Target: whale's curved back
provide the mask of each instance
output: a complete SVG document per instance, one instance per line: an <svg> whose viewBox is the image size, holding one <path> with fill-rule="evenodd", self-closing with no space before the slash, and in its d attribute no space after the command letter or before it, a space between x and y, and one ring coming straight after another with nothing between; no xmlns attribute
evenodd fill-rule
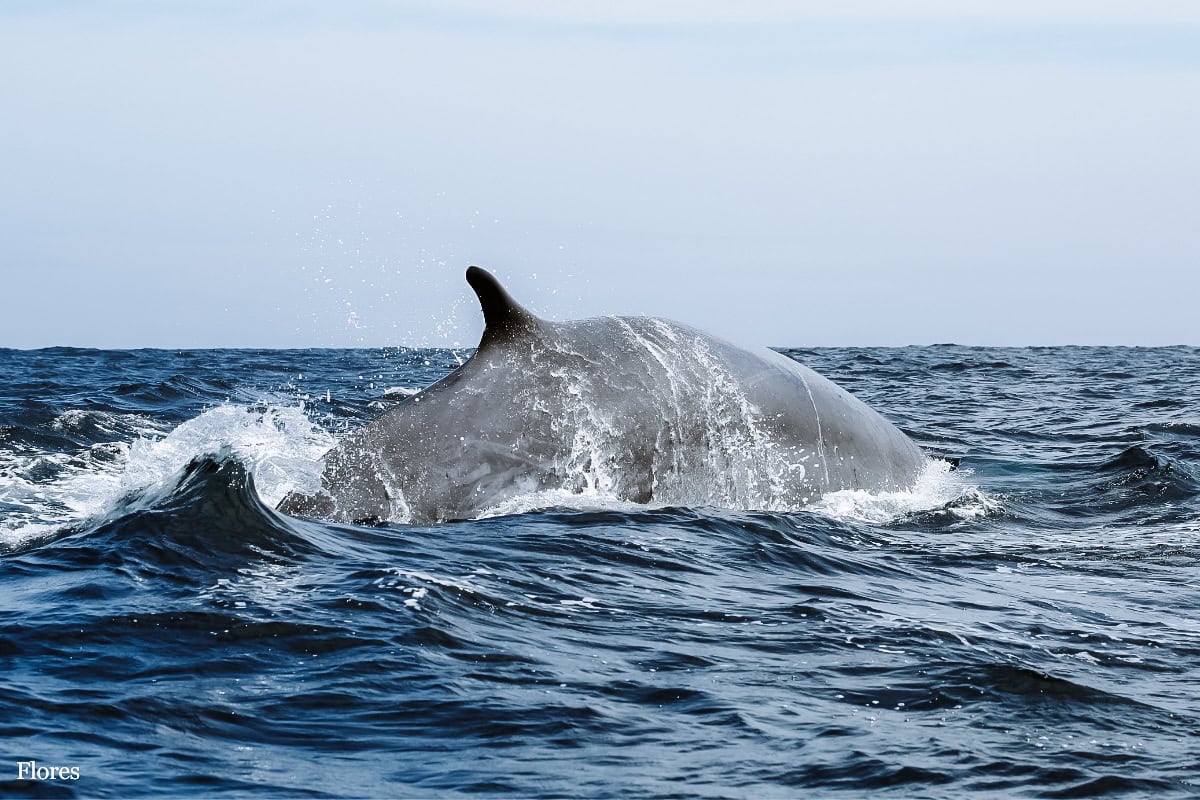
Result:
<svg viewBox="0 0 1200 800"><path fill-rule="evenodd" d="M891 423L827 379L777 352L750 352L687 325L652 317L604 317L562 322L543 321L516 302L490 272L472 265L465 277L478 298L485 325L476 353L454 371L350 434L327 455L320 495L285 497L279 510L325 516L340 521L397 521L419 523L468 518L517 498L559 493L588 493L633 502L785 510L799 508L827 492L843 489L894 490L911 484L925 461L920 449Z"/></svg>

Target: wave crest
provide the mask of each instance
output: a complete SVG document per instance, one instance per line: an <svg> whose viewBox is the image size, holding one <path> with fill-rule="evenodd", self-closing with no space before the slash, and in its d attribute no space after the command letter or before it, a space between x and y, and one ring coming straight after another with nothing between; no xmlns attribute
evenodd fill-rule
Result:
<svg viewBox="0 0 1200 800"><path fill-rule="evenodd" d="M133 497L156 496L173 489L180 473L200 454L226 453L247 467L264 502L272 506L291 490L310 490L320 483L320 458L334 443L333 436L313 423L299 406L257 408L225 403L207 410L163 435L151 427L131 441L114 443L76 455L61 454L51 475L37 468L45 456L10 455L0 469L0 502L6 511L4 524L0 529L0 547L12 548L63 528L118 511ZM82 415L65 416L68 423L86 418Z"/></svg>

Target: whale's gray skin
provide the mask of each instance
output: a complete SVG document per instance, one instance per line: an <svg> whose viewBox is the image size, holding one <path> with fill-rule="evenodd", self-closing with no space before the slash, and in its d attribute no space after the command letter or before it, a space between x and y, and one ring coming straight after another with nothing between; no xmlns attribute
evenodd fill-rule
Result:
<svg viewBox="0 0 1200 800"><path fill-rule="evenodd" d="M844 489L897 490L911 486L927 460L919 448L890 422L842 389L811 370L771 350L748 351L679 323L648 317L609 317L557 323L537 318L514 302L490 273L471 266L466 278L479 297L486 324L477 352L454 372L350 434L326 455L321 490L314 495L290 494L278 506L282 512L360 524L385 521L425 523L473 517L514 497L540 491L595 492L633 502L767 509L796 509L828 492Z"/></svg>

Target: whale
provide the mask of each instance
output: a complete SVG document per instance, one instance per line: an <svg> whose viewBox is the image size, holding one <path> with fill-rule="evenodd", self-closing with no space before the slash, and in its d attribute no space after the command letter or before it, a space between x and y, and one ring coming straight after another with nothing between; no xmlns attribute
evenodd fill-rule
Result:
<svg viewBox="0 0 1200 800"><path fill-rule="evenodd" d="M480 517L524 497L544 498L545 505L575 495L659 506L711 506L738 509L795 511L839 490L901 491L912 487L929 459L905 433L863 402L808 367L771 349L747 350L688 325L652 316L612 316L571 321L543 320L518 304L490 272L472 265L465 273L483 311L484 329L475 353L448 375L349 433L325 455L319 486L287 494L277 507L282 513L357 524L426 524Z"/></svg>

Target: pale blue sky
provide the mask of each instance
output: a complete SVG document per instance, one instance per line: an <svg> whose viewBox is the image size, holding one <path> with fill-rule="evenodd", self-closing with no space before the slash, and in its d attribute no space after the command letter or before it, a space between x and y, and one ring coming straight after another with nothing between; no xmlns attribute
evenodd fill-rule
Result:
<svg viewBox="0 0 1200 800"><path fill-rule="evenodd" d="M6 2L0 6L0 259L4 285L0 346L191 347L217 346L474 345L481 325L461 273L472 262L490 268L530 307L553 318L643 312L687 321L745 343L776 345L1029 344L1200 344L1195 306L1200 287L1200 4L1188 2L881 2L803 3L613 2L579 7L554 2L438 2Z"/></svg>

